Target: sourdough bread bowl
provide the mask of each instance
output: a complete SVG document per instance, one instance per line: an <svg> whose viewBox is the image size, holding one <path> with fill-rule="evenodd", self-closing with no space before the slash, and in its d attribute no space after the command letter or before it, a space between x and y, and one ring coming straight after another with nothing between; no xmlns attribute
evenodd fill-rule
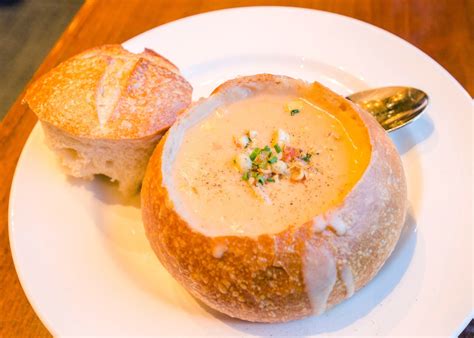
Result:
<svg viewBox="0 0 474 338"><path fill-rule="evenodd" d="M283 322L321 313L353 295L376 275L396 245L404 223L407 205L405 176L399 155L386 133L368 113L318 83L309 83L283 76L261 74L229 80L220 86L207 98L197 102L181 115L156 148L148 165L141 192L143 221L149 242L163 265L189 292L209 306L232 317L255 322Z"/></svg>
<svg viewBox="0 0 474 338"><path fill-rule="evenodd" d="M58 155L68 174L77 177L92 179L95 174L103 174L118 182L120 191L125 195L131 195L137 192L142 180L148 160L162 135L173 124L177 116L191 103L192 89L190 85L180 74L178 68L165 58L151 50L145 49L142 53L134 54L124 49L119 45L105 45L100 47L89 49L65 61L41 77L30 86L25 94L24 101L38 117L44 130L47 143Z"/></svg>

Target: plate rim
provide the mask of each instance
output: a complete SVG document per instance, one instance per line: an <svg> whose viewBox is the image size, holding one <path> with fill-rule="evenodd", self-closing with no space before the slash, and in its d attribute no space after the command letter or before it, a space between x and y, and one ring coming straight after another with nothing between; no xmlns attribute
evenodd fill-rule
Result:
<svg viewBox="0 0 474 338"><path fill-rule="evenodd" d="M12 180L8 202L8 233L10 250L12 257L13 265L21 287L26 297L28 302L42 323L53 336L59 336L59 333L55 330L53 330L53 326L43 313L39 311L39 307L31 293L31 289L26 287L27 279L23 276L17 255L16 243L13 237L14 229L13 201L17 187L16 181L19 180L18 168L26 155L24 149L32 143L33 139L31 136L35 130L40 128L40 122L37 120L29 134L27 140L22 149L16 165L14 174Z"/></svg>
<svg viewBox="0 0 474 338"><path fill-rule="evenodd" d="M452 74L429 55L416 46L407 41L395 34L389 31L367 22L337 13L310 8L291 6L240 6L220 9L186 16L151 28L121 43L125 47L135 39L139 39L158 30L163 28L181 24L181 22L200 17L218 15L222 12L239 12L259 10L276 10L280 11L291 10L305 12L311 12L318 15L335 16L348 21L385 35L414 50L426 61L429 61L432 66L437 70L457 88L459 93L463 92L463 97L471 103L473 99L467 91ZM17 162L11 183L10 189L7 215L8 219L8 235L10 250L12 257L14 268L23 291L29 303L42 323L53 336L57 336L61 334L53 329L53 325L44 313L40 311L40 307L36 302L31 290L27 285L31 284L23 275L18 257L18 250L14 236L15 219L13 207L19 178L18 169L24 160L26 154L25 150L33 141L32 135L36 129L40 129L40 123L38 120L31 130L23 147ZM462 322L457 334L461 332L474 315L474 307Z"/></svg>
<svg viewBox="0 0 474 338"><path fill-rule="evenodd" d="M126 45L136 39L141 38L147 34L151 34L152 31L163 28L172 26L178 24L182 21L210 15L216 15L222 12L238 11L267 10L291 10L305 12L316 12L320 15L335 16L345 20L351 21L356 24L372 29L376 30L387 35L401 43L415 50L419 54L425 58L429 59L430 63L441 71L446 76L455 83L458 88L462 91L466 99L472 101L473 99L464 87L460 83L447 69L418 47L397 35L385 29L359 19L333 12L310 8L294 6L263 6L258 5L254 6L246 6L225 8L206 12L189 15L154 27L137 35L132 37L120 44L126 48Z"/></svg>

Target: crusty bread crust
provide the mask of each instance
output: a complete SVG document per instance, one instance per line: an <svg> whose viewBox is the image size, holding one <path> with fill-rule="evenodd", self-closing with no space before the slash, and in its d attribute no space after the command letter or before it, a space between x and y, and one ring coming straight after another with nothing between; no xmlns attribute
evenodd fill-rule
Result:
<svg viewBox="0 0 474 338"><path fill-rule="evenodd" d="M243 236L231 236L209 237L195 230L176 211L163 175L163 163L169 160L169 148L173 143L175 124L160 142L148 165L142 189L142 214L148 239L161 262L174 277L192 294L211 307L230 316L254 322L281 322L301 318L314 313L318 314L349 297L373 278L394 249L404 223L407 205L406 196L406 183L400 157L386 133L368 113L318 83L308 84L302 81L280 76L261 74L228 81L216 89L210 97L197 103L181 116L177 124L193 114L193 110L209 101L228 95L236 88L257 92L269 86L285 86L296 90L330 111L336 109L358 114L367 129L372 147L371 159L362 177L348 194L342 204L329 211L325 217L335 217L348 228L342 236L328 226L321 232L315 231L313 222L309 222L299 226L291 226L278 234L265 234L254 238Z"/></svg>
<svg viewBox="0 0 474 338"><path fill-rule="evenodd" d="M24 100L40 119L74 136L103 139L134 139L147 138L162 132L171 126L179 113L191 103L192 86L180 75L176 66L152 50L146 49L142 53L136 54L127 51L119 45L106 45L85 51L65 61L33 83L26 92Z"/></svg>
<svg viewBox="0 0 474 338"><path fill-rule="evenodd" d="M140 187L148 160L161 136L174 122L179 114L192 102L192 87L179 73L178 68L168 60L150 49L138 54L129 52L119 45L106 45L87 50L62 63L32 84L26 92L24 100L38 117L43 127L47 144L55 151L69 175L91 180L95 174L103 174L118 182L120 191L127 196L136 193Z"/></svg>

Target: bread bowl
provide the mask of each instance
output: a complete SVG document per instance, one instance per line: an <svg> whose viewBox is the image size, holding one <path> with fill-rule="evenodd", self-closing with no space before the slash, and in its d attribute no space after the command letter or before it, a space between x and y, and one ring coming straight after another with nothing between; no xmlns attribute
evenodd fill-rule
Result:
<svg viewBox="0 0 474 338"><path fill-rule="evenodd" d="M318 83L309 83L283 76L260 74L230 80L215 89L209 98L202 99L189 108L170 129L154 151L147 168L141 193L143 221L149 242L163 265L189 292L209 306L230 316L253 322L283 322L321 313L352 295L374 277L394 249L404 223L407 207L405 178L400 157L386 133L368 113Z"/></svg>
<svg viewBox="0 0 474 338"><path fill-rule="evenodd" d="M142 180L148 160L157 143L163 134L175 120L178 114L190 104L192 92L190 84L181 76L177 67L160 55L149 49L137 54L129 52L118 45L106 45L87 50L65 61L34 82L27 90L24 100L40 120L45 133L46 143L56 152L69 175L92 180L95 174L103 174L118 182L120 191L126 196L137 192Z"/></svg>

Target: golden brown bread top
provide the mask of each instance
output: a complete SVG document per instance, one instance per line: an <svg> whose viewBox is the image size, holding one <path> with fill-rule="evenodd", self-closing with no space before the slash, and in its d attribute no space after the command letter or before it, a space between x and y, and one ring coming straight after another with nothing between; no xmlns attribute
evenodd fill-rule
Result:
<svg viewBox="0 0 474 338"><path fill-rule="evenodd" d="M27 91L24 100L36 114L41 121L45 121L73 135L91 138L114 139L136 139L152 136L168 128L175 120L178 114L191 103L192 87L180 74L176 66L152 50L146 49L141 53L135 54L127 51L119 45L106 45L85 51L65 61L33 83Z"/></svg>

